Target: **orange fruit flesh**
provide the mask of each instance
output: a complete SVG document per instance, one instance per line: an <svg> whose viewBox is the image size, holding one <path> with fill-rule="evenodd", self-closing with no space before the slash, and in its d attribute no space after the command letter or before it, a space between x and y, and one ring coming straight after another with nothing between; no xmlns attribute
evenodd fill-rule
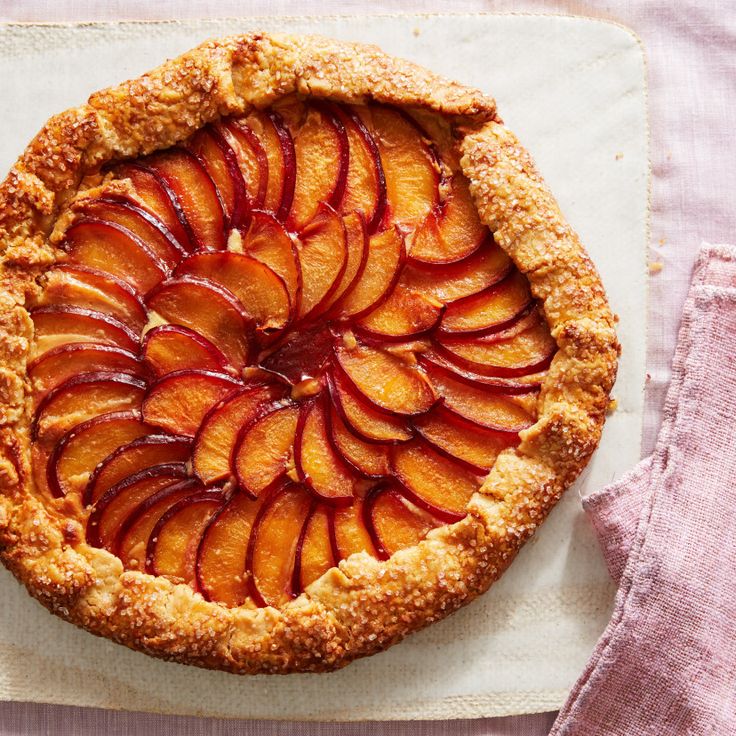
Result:
<svg viewBox="0 0 736 736"><path fill-rule="evenodd" d="M132 291L127 291L123 282L118 283L110 279L101 278L94 272L88 273L81 269L77 270L72 267L54 269L49 273L42 296L41 304L45 306L72 303L85 308L108 314L122 322L134 330L140 331L146 321L146 314L142 304Z"/></svg>
<svg viewBox="0 0 736 736"><path fill-rule="evenodd" d="M194 437L208 411L220 401L238 388L237 384L226 375L200 371L186 371L167 375L160 381L151 386L143 404L143 414L145 421L171 433Z"/></svg>
<svg viewBox="0 0 736 736"><path fill-rule="evenodd" d="M376 106L364 120L377 141L386 178L387 196L390 209L395 221L404 224L414 224L422 222L430 212L438 200L438 164L430 147L410 120L396 111Z"/></svg>
<svg viewBox="0 0 736 736"><path fill-rule="evenodd" d="M202 421L195 442L195 447L192 459L194 471L204 484L210 485L215 482L227 478L231 472L231 458L241 427L255 417L263 403L274 400L280 396L281 391L278 387L268 386L256 386L245 390L227 400L210 412Z"/></svg>
<svg viewBox="0 0 736 736"><path fill-rule="evenodd" d="M339 349L338 360L345 373L358 390L371 402L382 409L400 414L414 415L428 411L435 399L433 391L421 372L394 355L385 351L365 346L357 346L352 349Z"/></svg>
<svg viewBox="0 0 736 736"><path fill-rule="evenodd" d="M130 412L119 412L97 417L78 425L65 435L55 446L55 451L50 457L47 475L55 477L62 495L72 492L81 492L89 479L90 475L97 465L120 446L128 443L146 434L147 428L136 414Z"/></svg>
<svg viewBox="0 0 736 736"><path fill-rule="evenodd" d="M48 351L37 360L29 363L28 372L33 382L34 398L37 402L49 390L78 374L102 371L117 371L141 377L143 373L143 368L135 355L121 348L93 343L78 343L74 344L63 344L53 351Z"/></svg>
<svg viewBox="0 0 736 736"><path fill-rule="evenodd" d="M340 502L351 499L353 495L357 478L346 463L336 454L328 436L326 410L323 401L316 401L303 407L297 431L295 461L302 480L322 499Z"/></svg>
<svg viewBox="0 0 736 736"><path fill-rule="evenodd" d="M222 505L222 500L218 497L209 498L203 495L184 499L168 511L158 522L165 521L158 529L154 529L149 540L149 549L147 559L147 571L160 575L164 575L176 582L195 583L196 575L196 561L201 537L209 521Z"/></svg>
<svg viewBox="0 0 736 736"><path fill-rule="evenodd" d="M356 496L352 506L334 511L334 554L339 559L347 559L352 553L365 552L374 557L378 557L373 540L364 523L363 507L365 502L360 496Z"/></svg>
<svg viewBox="0 0 736 736"><path fill-rule="evenodd" d="M112 502L107 505L101 515L97 529L100 545L105 548L110 549L114 543L117 532L124 519L141 503L161 489L171 485L176 481L176 475L163 475L140 481L116 496ZM88 531L92 523L92 517L88 525Z"/></svg>
<svg viewBox="0 0 736 736"><path fill-rule="evenodd" d="M380 477L385 476L389 473L388 452L388 446L379 444L364 442L350 430L337 412L333 407L331 411L330 422L331 437L338 450L347 461L360 472L370 477Z"/></svg>
<svg viewBox="0 0 736 736"><path fill-rule="evenodd" d="M236 445L233 466L242 487L253 496L258 496L286 471L288 461L292 460L294 442L299 414L299 408L295 406L285 406L265 415L250 425L243 425L245 431Z"/></svg>
<svg viewBox="0 0 736 736"><path fill-rule="evenodd" d="M250 537L262 502L252 500L243 494L236 494L230 500L222 512L212 519L203 536L198 561L198 582L201 592L209 599L218 600L226 605L233 606L243 605L248 596L248 589L246 571L246 556Z"/></svg>
<svg viewBox="0 0 736 736"><path fill-rule="evenodd" d="M145 294L158 283L166 271L166 266L148 246L120 226L91 220L80 222L68 230L64 247L72 263L98 270L111 275L128 284L141 294Z"/></svg>
<svg viewBox="0 0 736 736"><path fill-rule="evenodd" d="M293 597L295 593L292 582L295 560L295 555L300 533L309 511L312 501L311 494L301 486L287 486L277 494L265 508L251 537L248 563L252 577L253 591L262 604L278 606L283 604Z"/></svg>
<svg viewBox="0 0 736 736"><path fill-rule="evenodd" d="M197 486L190 483L186 482L165 487L157 493L150 496L138 507L134 509L118 529L113 545L114 551L120 558L127 569L143 571L145 569L147 545L154 528L159 520L167 510L186 497L193 495Z"/></svg>
<svg viewBox="0 0 736 736"><path fill-rule="evenodd" d="M37 408L35 429L39 438L46 443L58 441L64 433L70 430L75 426L96 416L116 411L139 408L144 390L143 382L133 382L123 375L99 373L88 375L92 380L77 383L67 388L59 387Z"/></svg>
<svg viewBox="0 0 736 736"><path fill-rule="evenodd" d="M227 360L211 342L199 334L183 326L162 325L148 333L144 340L143 357L146 363L156 376L160 377L179 370L194 369L217 371L227 365Z"/></svg>
<svg viewBox="0 0 736 736"><path fill-rule="evenodd" d="M335 565L332 550L330 536L330 515L326 507L322 506L313 509L304 527L300 548L298 552L298 568L300 589L304 589Z"/></svg>
<svg viewBox="0 0 736 736"><path fill-rule="evenodd" d="M517 445L520 433L535 422L538 385L557 349L528 284L479 220L448 124L376 105L317 104L294 97L240 119L224 119L204 128L178 147L118 166L111 176L128 181L124 196L101 189L77 204L63 243L68 262L51 273L32 311L35 333L29 368L34 394L34 475L41 498L90 520L88 539L119 556L126 568L168 577L225 606L283 606L342 560L361 551L380 560L420 543L433 528L458 521L499 453Z"/></svg>
<svg viewBox="0 0 736 736"><path fill-rule="evenodd" d="M389 290L399 276L405 253L404 237L398 230L390 228L370 238L367 258L362 273L357 282L349 292L344 295L339 305L340 315L345 318L358 316L368 313L382 298Z"/></svg>
<svg viewBox="0 0 736 736"><path fill-rule="evenodd" d="M166 463L184 463L190 456L190 444L187 440L178 441L174 438L162 435L145 435L131 443L120 447L95 468L95 473L88 486L89 494L84 496L88 503L94 503L105 491L126 478L149 467Z"/></svg>
<svg viewBox="0 0 736 736"><path fill-rule="evenodd" d="M375 536L379 543L382 558L389 557L399 550L413 546L419 543L429 531L437 526L437 521L428 514L409 502L399 493L392 489L388 488L379 490L371 500L370 509L370 522Z"/></svg>

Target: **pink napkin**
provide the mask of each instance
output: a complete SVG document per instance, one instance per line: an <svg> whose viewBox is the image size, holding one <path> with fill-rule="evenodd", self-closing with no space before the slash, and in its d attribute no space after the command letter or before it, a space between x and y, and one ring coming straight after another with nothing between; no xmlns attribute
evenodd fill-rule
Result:
<svg viewBox="0 0 736 736"><path fill-rule="evenodd" d="M614 736L736 734L736 466L736 247L707 245L701 249L683 315L662 424L655 451L620 480L583 501L597 532L612 576L620 582L613 617L551 731L552 736Z"/></svg>

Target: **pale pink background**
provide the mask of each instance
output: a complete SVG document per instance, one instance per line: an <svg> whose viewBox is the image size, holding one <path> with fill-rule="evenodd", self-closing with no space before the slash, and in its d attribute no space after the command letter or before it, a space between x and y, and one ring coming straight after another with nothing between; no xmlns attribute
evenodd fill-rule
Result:
<svg viewBox="0 0 736 736"><path fill-rule="evenodd" d="M571 14L610 19L630 27L643 39L648 59L652 175L650 260L663 263L663 270L652 277L647 322L649 331L647 400L643 444L644 454L651 450L661 418L661 409L680 315L695 254L700 241L735 242L736 210L733 205L736 188L736 3L732 0L619 0L611 3L592 0L459 0L443 3L438 0L415 0L391 3L385 0L330 0L321 3L305 0L170 0L155 2L143 0L0 0L0 21L64 21L233 17L238 16L402 12L522 12ZM385 734L415 736L542 736L549 731L555 714L469 721L337 725L227 721L113 712L4 702L0 707L0 736L50 734L82 736L102 734L175 734L183 736L250 734L276 736Z"/></svg>

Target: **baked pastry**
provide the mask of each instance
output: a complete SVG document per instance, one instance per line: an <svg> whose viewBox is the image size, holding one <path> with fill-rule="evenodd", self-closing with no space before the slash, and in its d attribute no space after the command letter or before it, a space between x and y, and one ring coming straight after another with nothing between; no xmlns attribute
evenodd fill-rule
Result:
<svg viewBox="0 0 736 736"><path fill-rule="evenodd" d="M0 548L3 561L44 606L79 626L155 656L241 673L330 670L383 649L472 600L498 578L582 468L597 445L615 375L618 343L599 276L523 148L498 117L493 99L369 47L316 37L271 36L258 33L208 42L140 78L92 95L87 104L53 117L26 149L0 188L0 387Z"/></svg>

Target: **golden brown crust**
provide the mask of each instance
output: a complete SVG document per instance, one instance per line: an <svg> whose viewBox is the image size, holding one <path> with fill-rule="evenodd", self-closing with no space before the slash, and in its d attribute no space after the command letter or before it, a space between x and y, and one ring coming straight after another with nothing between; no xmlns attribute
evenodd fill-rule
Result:
<svg viewBox="0 0 736 736"><path fill-rule="evenodd" d="M0 548L3 561L42 603L59 615L91 631L159 657L241 673L331 670L384 648L472 600L498 578L584 465L597 445L615 373L618 347L611 315L598 275L521 145L499 121L492 98L440 78L413 64L386 56L376 48L316 37L269 36L257 33L208 42L142 77L93 95L87 104L52 118L27 148L0 187ZM373 100L446 114L464 132L462 164L483 221L529 279L560 348L543 385L538 423L523 433L520 447L503 451L461 522L434 530L423 542L380 562L361 552L342 562L282 609L227 608L204 600L185 585L123 569L120 559L84 543L78 525L52 513L33 492L30 467L26 359L33 326L23 305L36 280L56 259L47 237L63 204L82 187L85 175L111 159L136 156L170 146L217 117L266 106L293 92L351 102Z"/></svg>

